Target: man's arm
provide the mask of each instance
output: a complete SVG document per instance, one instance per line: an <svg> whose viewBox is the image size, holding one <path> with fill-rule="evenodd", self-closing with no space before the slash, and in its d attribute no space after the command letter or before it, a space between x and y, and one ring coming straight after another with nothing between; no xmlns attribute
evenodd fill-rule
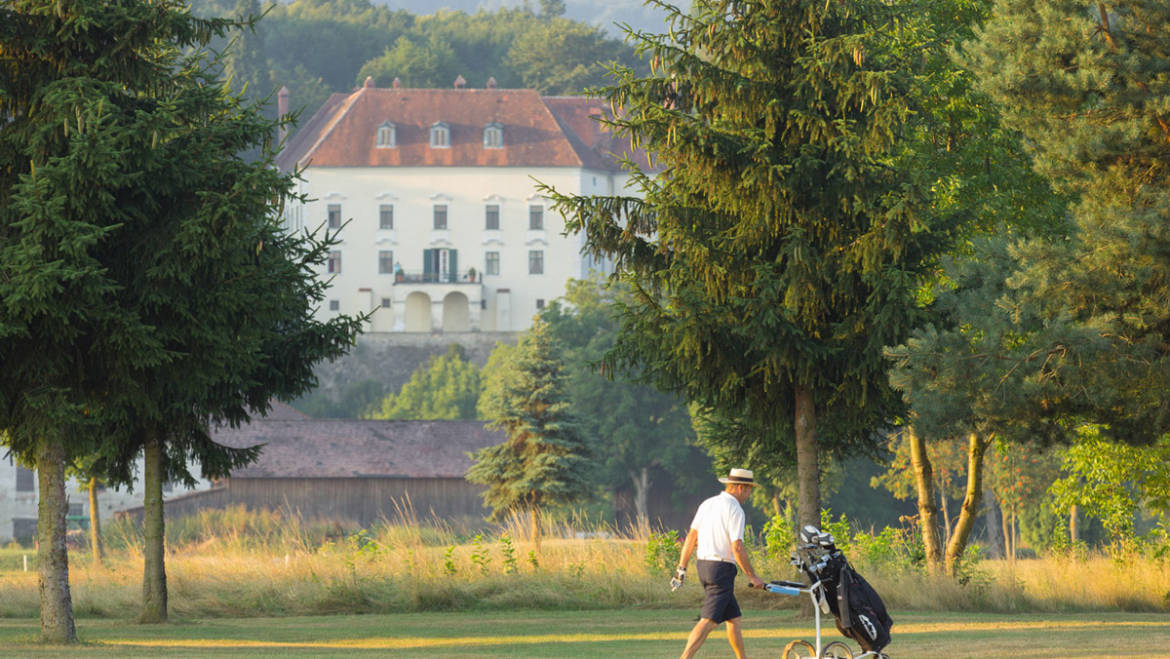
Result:
<svg viewBox="0 0 1170 659"><path fill-rule="evenodd" d="M678 567L685 571L690 559L694 552L697 546L697 530L691 527L685 539Z"/></svg>
<svg viewBox="0 0 1170 659"><path fill-rule="evenodd" d="M740 567L748 577L750 582L753 587L762 588L765 584L756 574L751 564L744 544L742 540L735 540L732 544L733 553Z"/></svg>

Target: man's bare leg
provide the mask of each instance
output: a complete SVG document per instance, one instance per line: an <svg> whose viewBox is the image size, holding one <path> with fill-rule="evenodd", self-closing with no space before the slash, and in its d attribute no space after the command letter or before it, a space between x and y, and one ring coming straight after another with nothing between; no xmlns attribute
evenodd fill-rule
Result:
<svg viewBox="0 0 1170 659"><path fill-rule="evenodd" d="M692 630L689 636L687 644L682 654L680 659L691 659L701 646L710 632L717 625L709 619L701 618Z"/></svg>
<svg viewBox="0 0 1170 659"><path fill-rule="evenodd" d="M740 623L742 617L726 620L728 635L728 639L736 655L737 659L744 659L745 655L745 650Z"/></svg>

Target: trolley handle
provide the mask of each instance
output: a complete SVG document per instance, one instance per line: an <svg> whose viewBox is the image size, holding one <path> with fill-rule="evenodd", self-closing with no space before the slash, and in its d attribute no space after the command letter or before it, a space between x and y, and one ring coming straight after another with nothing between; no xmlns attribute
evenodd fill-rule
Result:
<svg viewBox="0 0 1170 659"><path fill-rule="evenodd" d="M804 593L810 593L820 586L820 581L810 585L797 582L782 580L774 580L765 584L763 587L768 592L793 596L798 596Z"/></svg>

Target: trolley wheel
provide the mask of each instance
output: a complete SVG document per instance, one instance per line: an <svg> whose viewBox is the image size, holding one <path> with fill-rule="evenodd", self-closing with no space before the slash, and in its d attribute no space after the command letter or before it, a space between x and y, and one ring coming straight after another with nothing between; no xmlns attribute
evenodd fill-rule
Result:
<svg viewBox="0 0 1170 659"><path fill-rule="evenodd" d="M851 649L843 642L836 641L829 644L823 648L820 659L853 659L853 655Z"/></svg>
<svg viewBox="0 0 1170 659"><path fill-rule="evenodd" d="M802 640L793 640L787 644L783 652L781 659L817 659L815 648L809 642Z"/></svg>

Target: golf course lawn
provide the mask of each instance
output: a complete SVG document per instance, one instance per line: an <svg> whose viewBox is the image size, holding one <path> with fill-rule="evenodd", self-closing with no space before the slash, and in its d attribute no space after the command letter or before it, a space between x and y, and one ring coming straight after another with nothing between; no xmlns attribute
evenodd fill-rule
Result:
<svg viewBox="0 0 1170 659"><path fill-rule="evenodd" d="M675 657L680 653L696 612L691 610L553 611L522 610L453 613L186 620L176 620L164 625L140 625L124 620L82 619L77 623L82 646L67 648L36 645L38 619L0 619L0 654L6 657L150 657L173 656L228 657L288 656L322 657L363 656L426 657ZM1170 615L1145 613L1006 614L894 612L893 644L887 649L894 658L935 657L1088 657L1115 656L1170 657ZM797 619L794 611L748 611L744 624L749 657L777 657L790 639L813 639L813 621ZM711 635L699 657L732 656L722 627ZM824 642L840 638L835 629L827 629Z"/></svg>

